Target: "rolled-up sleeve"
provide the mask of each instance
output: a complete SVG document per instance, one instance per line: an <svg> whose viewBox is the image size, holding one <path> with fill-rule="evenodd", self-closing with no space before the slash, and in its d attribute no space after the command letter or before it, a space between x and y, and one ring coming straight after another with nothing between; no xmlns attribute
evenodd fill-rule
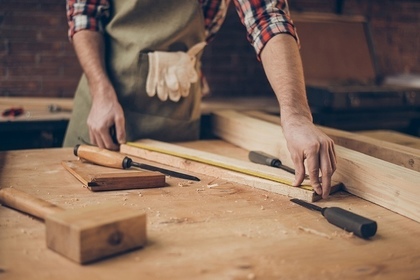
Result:
<svg viewBox="0 0 420 280"><path fill-rule="evenodd" d="M69 28L68 31L68 36L71 41L74 34L81 30L88 30L102 32L104 22L108 19L109 15L109 2L106 0L67 0L66 3L67 20Z"/></svg>
<svg viewBox="0 0 420 280"><path fill-rule="evenodd" d="M295 38L298 44L299 44L298 36L294 25L290 15L287 0L270 1L268 0L263 1L259 0L234 0L235 6L242 23L243 23L247 30L247 38L254 48L259 59L260 54L266 43L274 36L281 33L289 34Z"/></svg>

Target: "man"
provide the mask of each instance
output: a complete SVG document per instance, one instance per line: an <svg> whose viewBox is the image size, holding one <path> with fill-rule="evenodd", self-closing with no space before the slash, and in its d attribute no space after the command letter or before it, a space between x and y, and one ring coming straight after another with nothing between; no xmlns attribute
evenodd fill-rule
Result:
<svg viewBox="0 0 420 280"><path fill-rule="evenodd" d="M118 149L118 144L142 138L150 138L169 141L197 140L199 131L201 89L198 82L199 60L203 42L209 42L223 22L230 0L88 0L84 1L67 0L67 12L69 24L69 34L84 72L75 95L74 110L63 146L73 146L82 140L109 149ZM282 120L282 126L295 167L296 173L294 186L301 185L305 175L304 161L307 160L308 173L314 190L325 198L329 194L332 175L337 167L333 141L314 126L306 97L303 73L294 26L290 19L286 0L271 1L233 0L239 15L248 32L248 37L264 67L268 79L279 101ZM116 139L111 138L113 132Z"/></svg>

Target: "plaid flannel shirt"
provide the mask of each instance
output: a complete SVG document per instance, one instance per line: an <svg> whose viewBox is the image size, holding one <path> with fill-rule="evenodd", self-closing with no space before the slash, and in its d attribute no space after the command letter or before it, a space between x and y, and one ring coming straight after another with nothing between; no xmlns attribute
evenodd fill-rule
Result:
<svg viewBox="0 0 420 280"><path fill-rule="evenodd" d="M298 42L298 38L292 21L289 15L288 5L287 0L233 0L238 14L247 31L247 38L254 48L258 57L265 44L274 36L280 33L286 33L292 35ZM67 0L67 16L69 28L68 33L70 41L74 34L81 30L89 30L103 32L105 24L109 17L109 4L108 0ZM201 5L203 11L206 34L206 41L209 42L219 30L225 19L230 0L198 0Z"/></svg>

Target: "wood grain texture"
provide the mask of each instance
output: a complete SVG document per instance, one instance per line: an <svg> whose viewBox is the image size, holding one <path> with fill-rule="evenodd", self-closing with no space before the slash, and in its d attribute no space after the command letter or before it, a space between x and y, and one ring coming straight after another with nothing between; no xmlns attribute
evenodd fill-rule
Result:
<svg viewBox="0 0 420 280"><path fill-rule="evenodd" d="M380 205L416 221L420 222L420 173L340 146L337 144L335 148L338 162L337 170L332 178L343 183L347 191L360 197ZM244 114L233 111L221 111L214 113L213 126L215 134L223 139L246 149L255 149L255 146L263 147L274 155L280 155L280 158L287 160L285 153L287 149L286 142L281 132L281 126L249 117Z"/></svg>
<svg viewBox="0 0 420 280"><path fill-rule="evenodd" d="M144 188L161 187L165 186L165 175L158 172L144 171L139 171L138 169L120 170L113 168L105 167L86 162L79 160L73 160L71 161L63 161L61 164L85 186L92 191L101 191L118 190L129 189Z"/></svg>
<svg viewBox="0 0 420 280"><path fill-rule="evenodd" d="M416 137L411 137L406 135L393 133L366 133L366 135L376 135L376 137L366 136L363 133L359 134L317 125L317 127L334 140L336 144L389 162L411 169L415 171L420 171L420 149L415 148L416 143L420 148L420 139ZM280 125L280 118L276 116L267 114L260 111L249 111L244 113L247 115L276 124Z"/></svg>
<svg viewBox="0 0 420 280"><path fill-rule="evenodd" d="M85 208L69 210L47 216L45 221L46 227L46 239L47 247L78 263L85 264L144 246L146 242L146 214L129 208L116 205L105 204L103 205L97 205Z"/></svg>
<svg viewBox="0 0 420 280"><path fill-rule="evenodd" d="M356 133L360 134L376 139L393 143L401 145L407 147L418 149L420 149L420 138L395 131L389 130L368 130L366 131L359 131Z"/></svg>
<svg viewBox="0 0 420 280"><path fill-rule="evenodd" d="M212 176L238 183L280 194L303 199L311 202L319 199L319 196L315 194L308 181L305 181L306 185L299 187L293 187L291 186L294 175L283 170L229 157L167 143L148 139L143 139L127 145L121 145L120 150L123 153L134 156L157 162L163 162L168 165L182 169ZM336 191L341 185L337 184L333 191Z"/></svg>
<svg viewBox="0 0 420 280"><path fill-rule="evenodd" d="M46 227L46 241L47 247L60 254L78 263L83 264L141 247L145 244L146 238L146 216L144 212L134 211L132 209L118 205L105 204L77 209L66 210L56 205L20 190L13 188L2 188L0 191L0 201L2 204L35 216L44 220Z"/></svg>
<svg viewBox="0 0 420 280"><path fill-rule="evenodd" d="M379 226L378 232L372 240L364 240L350 235L325 221L319 213L305 209L293 203L285 196L206 175L200 175L201 182L190 182L172 177L167 178L168 187L106 192L91 192L82 187L78 180L61 166L62 160L74 160L72 148L25 150L0 152L0 186L18 188L68 209L83 208L96 204L113 203L147 213L147 242L143 249L131 251L90 265L81 266L47 249L45 245L45 225L39 221L5 207L0 207L0 279L58 279L62 280L85 279L258 279L390 279L416 279L420 273L420 244L417 239L420 234L420 224L379 206L345 192L336 193L333 199L316 201L316 205L324 207L337 206L376 220ZM187 145L208 152L217 151L236 158L236 151L244 150L220 140L214 143L198 141Z"/></svg>

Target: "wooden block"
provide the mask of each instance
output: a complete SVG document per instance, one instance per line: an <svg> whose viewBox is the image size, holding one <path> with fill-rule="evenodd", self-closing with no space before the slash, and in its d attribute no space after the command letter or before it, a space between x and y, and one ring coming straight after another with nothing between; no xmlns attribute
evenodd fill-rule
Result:
<svg viewBox="0 0 420 280"><path fill-rule="evenodd" d="M416 221L420 222L420 173L356 151L337 145L335 147L338 164L333 179L343 183L346 190L351 193L382 206ZM225 140L246 149L257 149L254 147L264 147L269 154L278 155L283 153L286 155L287 145L279 125L252 118L238 112L230 111L221 111L214 113L212 126L216 135ZM284 161L287 163L290 159L285 156ZM270 137L261 137L261 135L270 135Z"/></svg>
<svg viewBox="0 0 420 280"><path fill-rule="evenodd" d="M146 214L142 213L141 215L136 211L132 211L119 205L100 205L92 207L63 211L49 215L45 219L46 229L46 239L47 247L76 262L84 264L109 256L144 246L146 239Z"/></svg>
<svg viewBox="0 0 420 280"><path fill-rule="evenodd" d="M144 171L137 169L120 170L101 166L79 160L73 160L71 161L63 161L62 164L65 168L88 188L92 191L122 190L129 189L160 187L165 186L165 175L158 172Z"/></svg>
<svg viewBox="0 0 420 280"><path fill-rule="evenodd" d="M0 203L6 206L19 210L37 217L43 219L46 225L46 239L47 247L76 262L84 264L133 249L144 246L146 239L146 214L117 204L105 204L85 207L87 208L66 210L54 204L13 188L0 189Z"/></svg>

